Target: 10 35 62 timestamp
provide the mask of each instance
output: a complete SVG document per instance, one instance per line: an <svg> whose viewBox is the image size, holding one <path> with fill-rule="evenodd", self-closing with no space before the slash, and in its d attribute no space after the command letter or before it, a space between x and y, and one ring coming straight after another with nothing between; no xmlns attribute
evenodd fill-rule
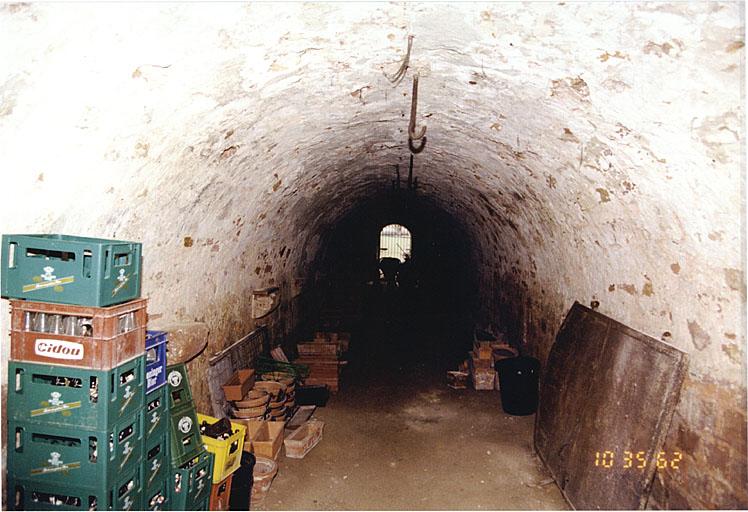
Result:
<svg viewBox="0 0 748 512"><path fill-rule="evenodd" d="M676 470L680 468L680 463L683 458L682 453L677 451L669 452L661 451L657 453L656 458L653 453L652 461L647 459L645 451L623 451L623 458L616 460L616 452L607 450L601 452L599 451L595 452L595 466L606 469L610 469L614 467L625 469L635 469L644 470L648 464L654 464L659 469L664 469L669 467Z"/></svg>

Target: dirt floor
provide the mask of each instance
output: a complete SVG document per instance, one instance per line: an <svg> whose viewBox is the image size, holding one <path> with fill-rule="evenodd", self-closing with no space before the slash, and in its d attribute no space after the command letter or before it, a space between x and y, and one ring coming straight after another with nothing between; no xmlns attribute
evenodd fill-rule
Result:
<svg viewBox="0 0 748 512"><path fill-rule="evenodd" d="M349 386L314 414L325 422L324 439L302 460L279 457L279 470L264 504L263 510L302 509L306 510L415 509L568 509L566 503L554 483L547 483L548 475L531 449L534 416L520 417L506 415L501 411L498 391L451 390L440 382L424 381L423 376L414 373L397 383L389 382L366 386Z"/></svg>
<svg viewBox="0 0 748 512"><path fill-rule="evenodd" d="M509 416L501 410L499 391L452 390L445 385L445 372L465 352L447 353L439 339L460 335L439 323L438 317L413 319L412 315L388 315L374 314L353 338L349 364L343 375L341 391L314 415L325 422L323 439L303 460L290 459L280 454L278 472L261 510L461 509L466 510L507 509L569 509L567 504L532 449L533 416Z"/></svg>

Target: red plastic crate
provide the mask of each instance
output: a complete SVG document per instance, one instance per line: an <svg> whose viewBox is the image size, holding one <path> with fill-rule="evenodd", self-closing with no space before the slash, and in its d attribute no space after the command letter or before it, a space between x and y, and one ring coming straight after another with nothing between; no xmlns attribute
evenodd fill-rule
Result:
<svg viewBox="0 0 748 512"><path fill-rule="evenodd" d="M123 304L104 308L15 300L11 300L11 359L17 361L105 370L109 370L144 353L145 345L147 314L147 299L139 299ZM90 319L91 336L59 334L51 332L40 332L26 328L30 318L39 313L44 313L51 323L53 315Z"/></svg>

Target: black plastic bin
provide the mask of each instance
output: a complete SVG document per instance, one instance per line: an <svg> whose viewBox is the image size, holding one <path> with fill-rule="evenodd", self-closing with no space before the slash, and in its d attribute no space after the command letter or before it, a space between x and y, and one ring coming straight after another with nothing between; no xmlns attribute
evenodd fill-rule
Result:
<svg viewBox="0 0 748 512"><path fill-rule="evenodd" d="M502 406L503 410L508 414L521 416L535 413L538 405L538 388L540 364L539 360L531 357L521 356L502 360L495 362L495 368L498 374Z"/></svg>
<svg viewBox="0 0 748 512"><path fill-rule="evenodd" d="M233 476L229 501L229 510L234 511L250 511L250 498L253 482L253 471L256 460L254 453L242 452L240 467L234 472Z"/></svg>
<svg viewBox="0 0 748 512"><path fill-rule="evenodd" d="M329 399L330 393L326 385L312 385L310 386L301 386L296 388L295 399L297 405L313 405L321 407L324 407Z"/></svg>

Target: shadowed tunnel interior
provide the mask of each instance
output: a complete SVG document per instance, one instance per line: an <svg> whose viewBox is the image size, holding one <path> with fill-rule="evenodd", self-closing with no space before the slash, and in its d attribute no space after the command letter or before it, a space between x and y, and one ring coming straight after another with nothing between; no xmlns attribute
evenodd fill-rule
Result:
<svg viewBox="0 0 748 512"><path fill-rule="evenodd" d="M413 347L434 349L431 368L453 368L470 343L473 327L501 330L524 353L545 363L559 327L573 302L599 302L598 311L689 354L691 361L664 447L686 454L682 472L658 471L650 503L657 508L745 507L747 503L744 168L744 6L732 3L589 3L469 4L117 4L7 4L0 6L0 162L4 192L0 207L2 233L66 233L143 242L143 290L153 328L176 326L208 347L189 363L190 375L205 375L210 356L263 324L274 343L290 349L314 330L325 307L340 304L365 312L363 351L386 333L400 333L399 343L416 333ZM375 275L379 231L388 223L404 224L413 233L413 262L419 273L419 288L385 297L367 284ZM416 192L393 191L395 164L406 177L412 80L419 75L417 126L427 126L425 150L415 156ZM264 318L252 317L253 293L278 287L279 306ZM192 388L199 408L209 409L207 383L196 377ZM408 69L401 81L391 79L404 62ZM8 358L7 329L3 329L3 358Z"/></svg>
<svg viewBox="0 0 748 512"><path fill-rule="evenodd" d="M347 312L363 319L361 324L343 323L342 327L353 330L370 339L358 346L364 353L352 353L353 358L369 368L375 361L379 365L426 362L443 374L444 370L457 366L472 345L474 314L478 300L478 283L475 241L465 225L439 208L434 202L406 189L383 192L380 196L362 201L349 213L324 233L316 261L310 266L316 283L313 303L318 306L308 318L318 323L308 326L308 332L320 327L327 310ZM401 224L410 231L412 238L408 278L401 269L397 287L387 286L380 279L379 258L387 255L380 251L380 232L387 224Z"/></svg>

